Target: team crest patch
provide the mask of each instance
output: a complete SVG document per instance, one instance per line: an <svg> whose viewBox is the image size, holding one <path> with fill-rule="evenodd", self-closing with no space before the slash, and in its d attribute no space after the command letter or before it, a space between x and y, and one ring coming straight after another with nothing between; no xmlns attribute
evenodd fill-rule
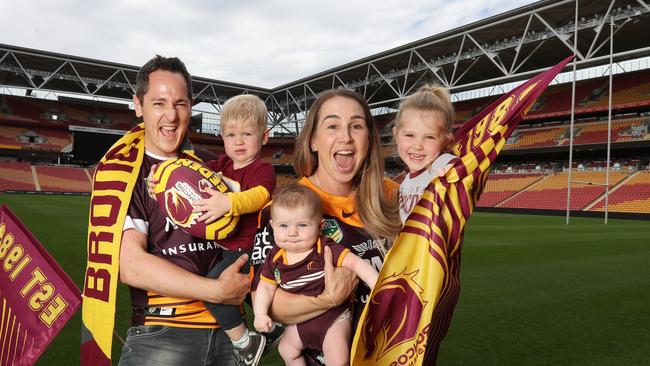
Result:
<svg viewBox="0 0 650 366"><path fill-rule="evenodd" d="M324 219L324 222L321 234L333 240L337 243L340 243L343 238L343 233L340 227L335 219Z"/></svg>
<svg viewBox="0 0 650 366"><path fill-rule="evenodd" d="M281 277L280 270L276 267L274 270L274 278L276 282L277 283L281 283Z"/></svg>

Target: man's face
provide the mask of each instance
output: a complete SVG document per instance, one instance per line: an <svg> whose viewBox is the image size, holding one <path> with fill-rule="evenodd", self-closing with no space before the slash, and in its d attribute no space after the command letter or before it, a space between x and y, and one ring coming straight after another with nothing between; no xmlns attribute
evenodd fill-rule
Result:
<svg viewBox="0 0 650 366"><path fill-rule="evenodd" d="M134 100L136 115L144 119L145 131L145 149L153 154L166 157L174 157L178 155L179 148L187 133L191 115L191 102L188 98L188 93L186 81L181 74L162 70L156 70L149 75L149 87L142 101L135 95Z"/></svg>

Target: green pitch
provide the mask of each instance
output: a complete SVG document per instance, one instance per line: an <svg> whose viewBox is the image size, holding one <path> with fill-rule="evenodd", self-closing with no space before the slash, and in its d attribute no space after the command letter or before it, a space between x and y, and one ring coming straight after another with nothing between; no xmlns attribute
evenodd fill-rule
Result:
<svg viewBox="0 0 650 366"><path fill-rule="evenodd" d="M606 227L601 219L572 218L570 226L565 225L565 217L554 217L476 213L467 226L462 264L462 286L461 295L450 331L442 345L439 360L439 365L633 365L650 364L650 327L650 225L648 221L610 220ZM67 272L78 286L82 287L86 253L85 242L89 196L52 196L0 194L0 203L5 203L27 226ZM39 365L78 365L80 317L79 311L53 342L39 361ZM128 290L122 286L118 296L117 329L122 338L130 322ZM263 360L264 365L282 364L275 352ZM113 358L118 361L122 342L115 338Z"/></svg>

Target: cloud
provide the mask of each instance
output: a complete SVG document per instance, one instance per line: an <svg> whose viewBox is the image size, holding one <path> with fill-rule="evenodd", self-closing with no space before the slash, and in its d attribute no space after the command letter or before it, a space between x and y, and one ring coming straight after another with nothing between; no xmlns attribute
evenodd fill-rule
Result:
<svg viewBox="0 0 650 366"><path fill-rule="evenodd" d="M1 43L133 65L141 65L155 54L174 55L183 59L193 75L264 87L275 87L362 58L506 11L530 2L522 0L496 0L492 1L466 0L396 2L390 1L278 1L218 1L196 0L154 1L150 0L93 2L77 0L46 2L25 0L6 3L3 7L4 18L0 25Z"/></svg>

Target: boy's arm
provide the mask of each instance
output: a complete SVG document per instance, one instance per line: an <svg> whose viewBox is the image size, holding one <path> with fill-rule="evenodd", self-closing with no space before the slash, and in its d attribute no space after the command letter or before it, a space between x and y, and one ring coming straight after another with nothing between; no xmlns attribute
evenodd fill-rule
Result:
<svg viewBox="0 0 650 366"><path fill-rule="evenodd" d="M373 289L377 281L379 274L371 264L354 254L355 253L348 252L343 259L342 266L351 270L355 273L372 289Z"/></svg>
<svg viewBox="0 0 650 366"><path fill-rule="evenodd" d="M239 216L244 214L255 213L259 212L270 200L270 193L266 187L259 185L242 192L227 192L225 195L229 198L230 204L229 211L223 216Z"/></svg>

